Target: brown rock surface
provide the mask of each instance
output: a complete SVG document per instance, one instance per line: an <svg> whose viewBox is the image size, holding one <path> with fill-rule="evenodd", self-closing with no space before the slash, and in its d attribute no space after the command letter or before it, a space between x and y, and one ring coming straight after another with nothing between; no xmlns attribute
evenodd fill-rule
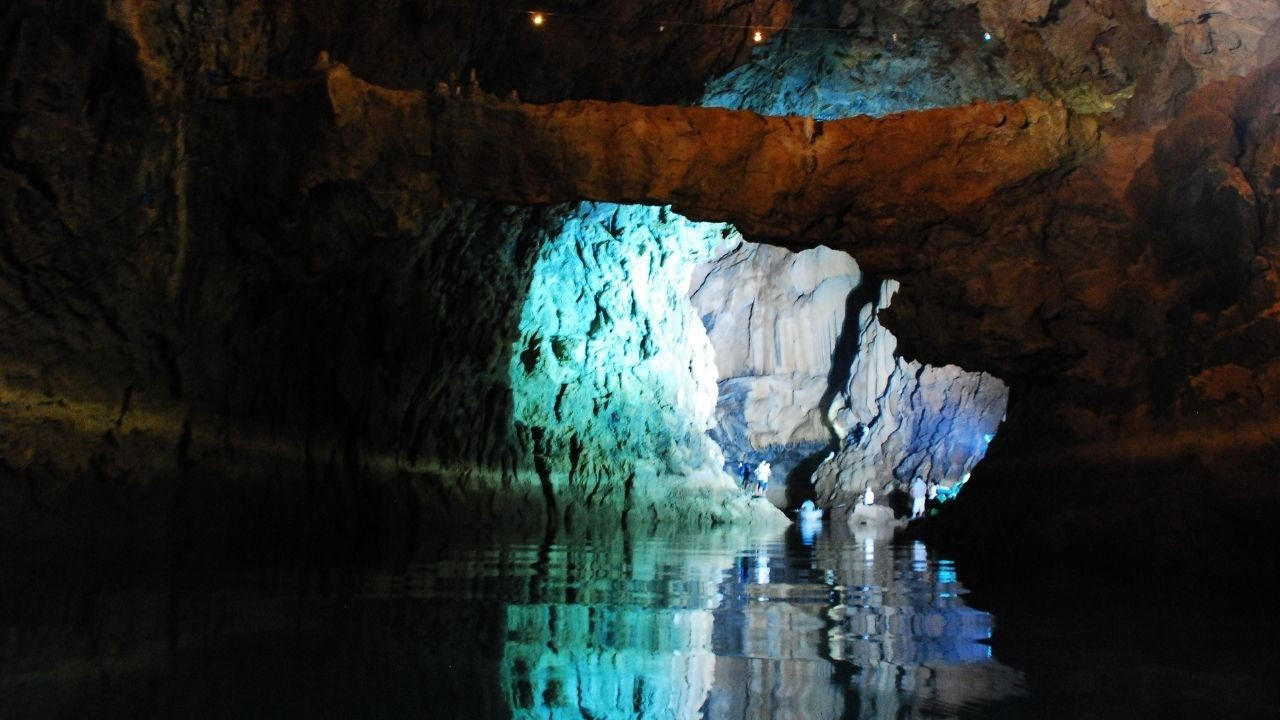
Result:
<svg viewBox="0 0 1280 720"><path fill-rule="evenodd" d="M540 105L507 104L485 95L462 96L459 89L440 88L436 93L395 92L367 84L340 66L329 70L324 81L334 120L318 167L310 172L309 181L374 180L387 171L414 190L494 199L514 203L543 203L579 199L670 205L693 220L731 220L747 235L800 245L832 240L852 249L864 238L894 240L913 237L937 222L974 223L997 194L1062 166L1074 150L1064 108L1032 99L1017 103L990 104L824 122L705 108L651 107L585 101Z"/></svg>

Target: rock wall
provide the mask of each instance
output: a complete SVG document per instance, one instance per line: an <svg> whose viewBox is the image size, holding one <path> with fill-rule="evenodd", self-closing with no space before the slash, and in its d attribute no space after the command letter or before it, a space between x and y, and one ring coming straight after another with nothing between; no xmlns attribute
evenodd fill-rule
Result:
<svg viewBox="0 0 1280 720"><path fill-rule="evenodd" d="M531 454L552 514L562 513L567 524L594 514L637 516L665 523L694 521L705 524L765 517L764 508L750 503L722 470L722 453L706 434L714 422L717 377L711 346L689 302L687 291L695 263L707 259L728 230L722 225L690 222L666 209L585 203L568 212L555 239L544 245L537 258L509 368L515 396L514 421L519 435Z"/></svg>
<svg viewBox="0 0 1280 720"><path fill-rule="evenodd" d="M516 432L510 370L522 309L540 247L558 234L568 208L514 208L483 202L432 203L414 192L342 181L305 184L298 178L318 140L305 121L315 105L288 107L282 90L320 64L340 60L391 88L425 88L471 69L489 88L542 100L581 96L660 102L696 96L703 74L716 74L748 56L748 46L706 45L684 31L642 45L621 42L568 47L532 33L523 5L492 3L476 8L276 2L17 2L0 13L0 365L0 541L27 548L88 540L107 551L118 543L162 548L194 542L252 547L256 541L305 547L326 541L376 549L389 538L404 543L445 524L542 528L546 499L530 437ZM785 23L788 3L704 3L694 9L700 20ZM607 10L632 18L608 31L626 34L647 8L619 2ZM671 63L690 70L655 82L635 69Z"/></svg>
<svg viewBox="0 0 1280 720"><path fill-rule="evenodd" d="M853 257L821 246L797 253L744 241L701 269L693 298L715 347L722 386L714 436L730 459L755 463L768 456L778 479L769 493L777 504L795 506L813 497L839 517L849 513L852 499L870 484L880 491L919 472L948 484L959 480L985 453L984 435L993 434L1004 410L1006 387L988 374L967 374L955 367L932 368L895 357L896 341L876 320L897 284L877 277L863 277ZM808 3L797 6L795 25L820 29L777 35L753 55L750 62L710 82L702 101L704 106L751 110L768 115L803 115L825 120L963 104L1017 94L1017 88L993 69L992 48L983 39L976 13L935 3Z"/></svg>
<svg viewBox="0 0 1280 720"><path fill-rule="evenodd" d="M743 461L753 466L767 458L774 470L768 497L777 505L795 507L802 501L803 489L794 486L797 481L806 483L813 464L808 458L827 449L834 437L825 416L832 365L841 338L847 298L860 281L858 267L847 255L823 248L794 253L781 248L744 242L736 238L712 260L699 267L691 285L693 303L714 348L720 388L713 437L724 450L730 472L741 477L736 465Z"/></svg>
<svg viewBox="0 0 1280 720"><path fill-rule="evenodd" d="M997 70L999 54L984 38L978 15L973 9L939 1L887 0L798 2L793 25L805 29L776 35L753 54L750 61L709 82L702 102L704 106L751 110L764 115L800 115L827 120L865 115L878 117L909 110L962 105L977 100L1019 97L1024 93L1018 85Z"/></svg>
<svg viewBox="0 0 1280 720"><path fill-rule="evenodd" d="M868 487L883 502L888 493L919 476L948 488L964 481L982 457L1004 418L1009 390L1002 381L986 373L967 372L956 366L932 367L899 356L896 339L878 322L879 311L889 307L898 283L888 279L879 284L877 297L857 310L855 335L858 345L841 394L827 411L842 441L836 455L825 458L813 477L819 505L850 514Z"/></svg>

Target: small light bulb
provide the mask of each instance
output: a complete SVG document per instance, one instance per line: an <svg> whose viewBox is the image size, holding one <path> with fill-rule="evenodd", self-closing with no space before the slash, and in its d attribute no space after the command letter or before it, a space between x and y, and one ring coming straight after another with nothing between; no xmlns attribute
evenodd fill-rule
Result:
<svg viewBox="0 0 1280 720"><path fill-rule="evenodd" d="M983 34L983 38L985 42L989 42L992 40L992 36L990 32L984 32Z"/></svg>
<svg viewBox="0 0 1280 720"><path fill-rule="evenodd" d="M752 38L754 42L758 44L764 42L764 36L763 31L757 30L753 32Z"/></svg>
<svg viewBox="0 0 1280 720"><path fill-rule="evenodd" d="M545 19L544 15L540 12L533 12L531 15L531 21L533 25L537 27L541 27L544 23Z"/></svg>

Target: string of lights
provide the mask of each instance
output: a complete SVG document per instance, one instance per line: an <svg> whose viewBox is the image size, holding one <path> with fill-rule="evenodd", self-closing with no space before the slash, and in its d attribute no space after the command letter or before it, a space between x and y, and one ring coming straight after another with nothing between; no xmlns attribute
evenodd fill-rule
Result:
<svg viewBox="0 0 1280 720"><path fill-rule="evenodd" d="M633 22L651 26L660 33L672 28L702 28L739 31L749 33L753 43L760 44L773 36L785 33L813 32L867 35L867 31L860 27L823 25L772 25L765 23L734 23L666 18L654 20L638 20ZM534 28L541 29L550 27L553 19L581 20L615 24L620 24L623 20L617 17L574 12L537 10L500 9L496 11L516 15L526 15ZM915 30L912 34L945 35L972 35L971 31L957 29L928 28ZM1140 22L1128 22L1114 21L1110 23L1115 27L1149 27L1162 25L1158 20L1150 19ZM433 7L453 8L475 10L475 5L458 3L438 2ZM992 42L995 38L991 32L984 30L979 34L984 42ZM896 43L899 38L899 32L882 33Z"/></svg>

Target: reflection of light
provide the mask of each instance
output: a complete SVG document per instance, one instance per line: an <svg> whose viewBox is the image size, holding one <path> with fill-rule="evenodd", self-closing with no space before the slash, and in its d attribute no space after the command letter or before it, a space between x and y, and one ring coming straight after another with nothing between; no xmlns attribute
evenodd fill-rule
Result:
<svg viewBox="0 0 1280 720"><path fill-rule="evenodd" d="M864 559L868 564L874 560L874 543L873 539L869 537L864 537L863 542Z"/></svg>
<svg viewBox="0 0 1280 720"><path fill-rule="evenodd" d="M821 521L802 520L800 526L801 540L803 545L808 546L812 546L817 535L821 529Z"/></svg>
<svg viewBox="0 0 1280 720"><path fill-rule="evenodd" d="M761 556L757 558L756 579L756 584L769 584L770 578L769 560L768 556Z"/></svg>
<svg viewBox="0 0 1280 720"><path fill-rule="evenodd" d="M927 550L925 544L919 541L914 541L912 547L913 570L917 572L923 572L927 570Z"/></svg>
<svg viewBox="0 0 1280 720"><path fill-rule="evenodd" d="M937 568L937 580L940 585L955 583L957 579L954 567L949 561L940 561Z"/></svg>
<svg viewBox="0 0 1280 720"><path fill-rule="evenodd" d="M988 444L992 441L994 436L990 434L984 434L983 437L983 442Z"/></svg>

